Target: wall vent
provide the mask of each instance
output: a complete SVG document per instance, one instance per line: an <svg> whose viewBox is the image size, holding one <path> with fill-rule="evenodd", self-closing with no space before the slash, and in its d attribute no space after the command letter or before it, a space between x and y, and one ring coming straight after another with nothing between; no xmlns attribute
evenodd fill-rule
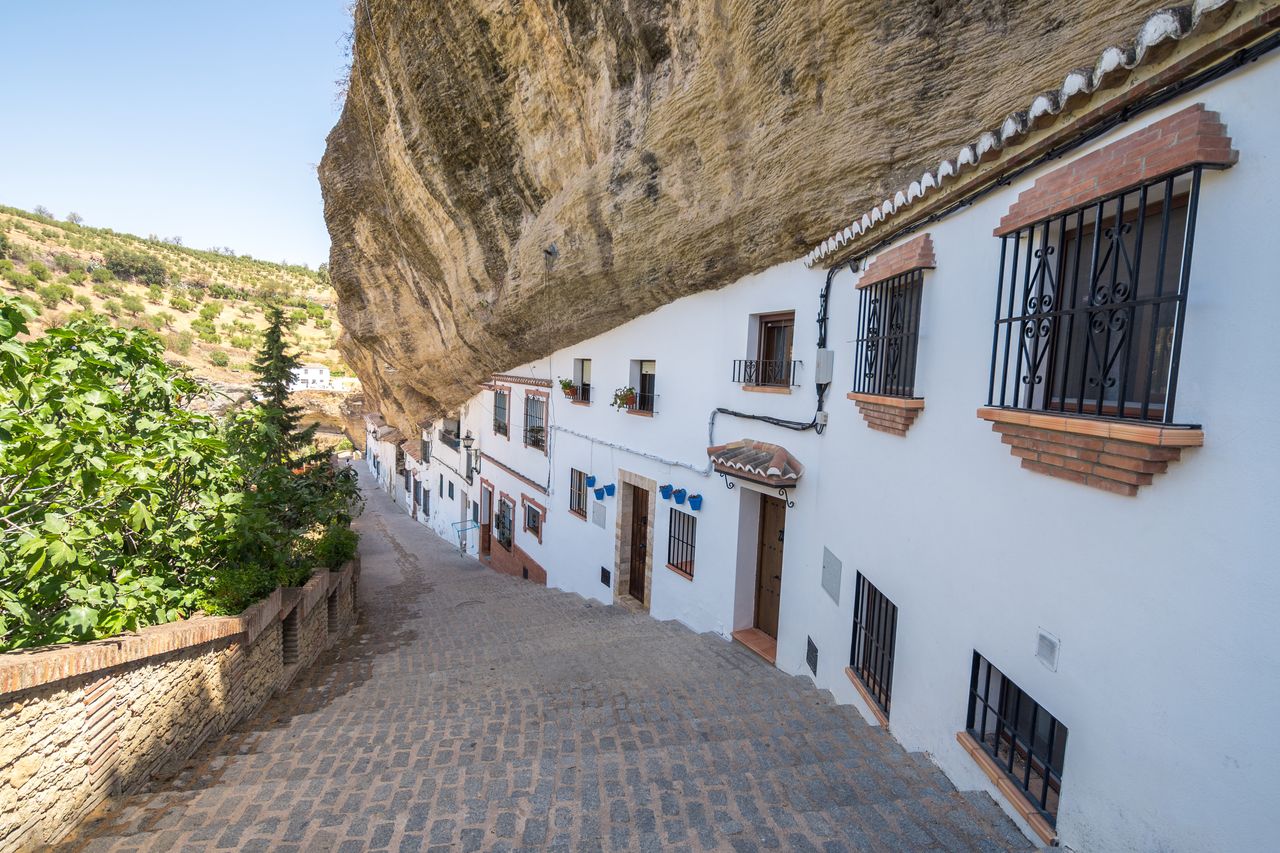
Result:
<svg viewBox="0 0 1280 853"><path fill-rule="evenodd" d="M1036 657L1051 671L1057 671L1058 661L1060 650L1060 640L1055 636L1041 629L1038 636Z"/></svg>
<svg viewBox="0 0 1280 853"><path fill-rule="evenodd" d="M529 572L527 566L522 567L522 575L523 579L528 580L529 578Z"/></svg>
<svg viewBox="0 0 1280 853"><path fill-rule="evenodd" d="M811 671L815 676L817 675L818 649L811 637L807 637L807 646L806 661Z"/></svg>
<svg viewBox="0 0 1280 853"><path fill-rule="evenodd" d="M610 570L604 567L601 567L600 572L600 580L602 584L607 587L611 587L611 574Z"/></svg>

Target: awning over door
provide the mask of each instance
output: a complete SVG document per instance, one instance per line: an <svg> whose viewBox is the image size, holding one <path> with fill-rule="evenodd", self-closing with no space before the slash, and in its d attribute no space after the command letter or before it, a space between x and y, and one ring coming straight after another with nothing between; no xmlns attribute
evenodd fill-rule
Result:
<svg viewBox="0 0 1280 853"><path fill-rule="evenodd" d="M723 445L710 447L707 451L714 469L720 473L763 485L781 488L794 487L805 469L785 448L777 445L746 439Z"/></svg>

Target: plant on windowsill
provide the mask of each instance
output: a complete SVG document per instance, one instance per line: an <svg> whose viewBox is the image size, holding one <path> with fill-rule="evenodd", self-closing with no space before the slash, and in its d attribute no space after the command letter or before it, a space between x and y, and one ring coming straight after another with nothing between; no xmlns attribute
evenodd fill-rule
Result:
<svg viewBox="0 0 1280 853"><path fill-rule="evenodd" d="M558 380L562 391L568 399L574 400L578 397L577 387L572 380L566 378L562 378Z"/></svg>
<svg viewBox="0 0 1280 853"><path fill-rule="evenodd" d="M626 386L615 390L613 397L612 406L619 411L634 407L636 400L636 392L634 387Z"/></svg>

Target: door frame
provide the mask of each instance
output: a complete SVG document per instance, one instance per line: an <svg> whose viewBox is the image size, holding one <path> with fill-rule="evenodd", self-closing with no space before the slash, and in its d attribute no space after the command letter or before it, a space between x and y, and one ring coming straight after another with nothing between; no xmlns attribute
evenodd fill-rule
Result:
<svg viewBox="0 0 1280 853"><path fill-rule="evenodd" d="M653 480L619 468L618 475L615 551L615 563L613 597L615 602L631 607L638 607L646 611L650 609L653 596L654 535L657 506L657 482ZM643 490L647 493L647 512L648 522L644 531L647 560L643 568L645 600L639 601L630 596L632 530L634 518L634 497L633 486Z"/></svg>
<svg viewBox="0 0 1280 853"><path fill-rule="evenodd" d="M761 625L761 599L760 592L764 570L763 561L766 534L765 509L769 501L779 505L782 514L781 533L785 538L786 520L786 501L767 494L760 493L760 509L757 533L755 580L755 599L753 605L753 614L752 627L768 633ZM777 613L774 619L776 623L772 636L776 639L780 632L781 602L781 577L783 573L784 561L780 553L778 571Z"/></svg>

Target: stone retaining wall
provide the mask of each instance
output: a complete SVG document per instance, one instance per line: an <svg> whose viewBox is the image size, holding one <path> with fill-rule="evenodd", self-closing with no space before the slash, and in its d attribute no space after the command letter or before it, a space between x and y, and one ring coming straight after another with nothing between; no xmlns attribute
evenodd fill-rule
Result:
<svg viewBox="0 0 1280 853"><path fill-rule="evenodd" d="M349 631L354 623L358 558L338 571L317 573L303 588L278 590L236 617L197 617L102 641L0 654L0 853L32 849L58 841L109 796L131 792L178 766L209 738L219 736L259 709L272 694L287 689L298 671L314 662L325 648ZM284 626L291 615L297 631L297 659L285 662Z"/></svg>

